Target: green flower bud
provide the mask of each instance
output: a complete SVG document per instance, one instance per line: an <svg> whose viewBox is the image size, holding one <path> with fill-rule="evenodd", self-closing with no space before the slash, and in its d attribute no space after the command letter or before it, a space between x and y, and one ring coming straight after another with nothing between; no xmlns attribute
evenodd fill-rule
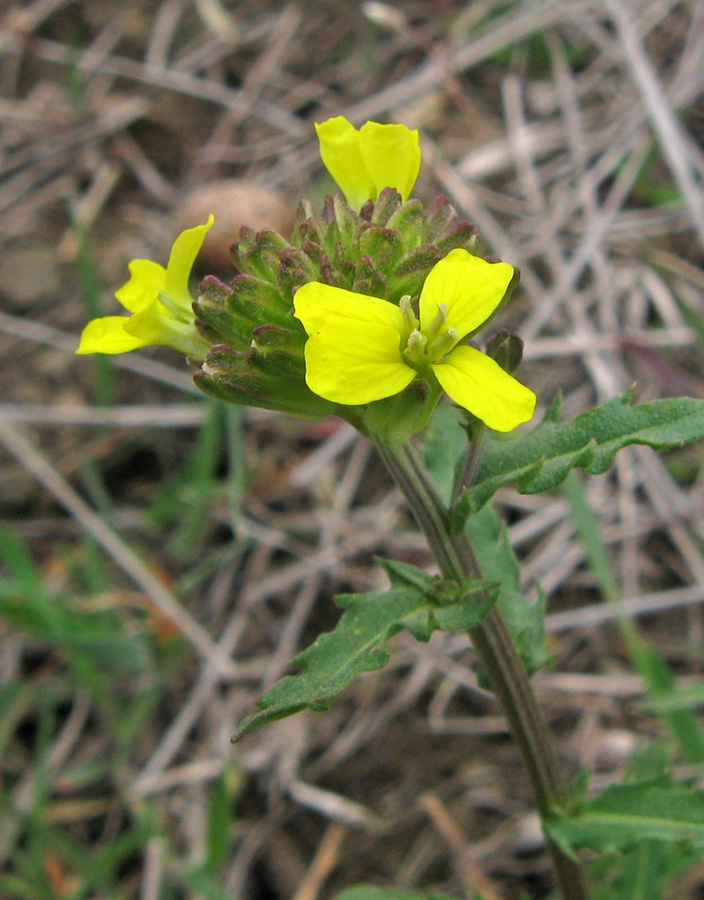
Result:
<svg viewBox="0 0 704 900"><path fill-rule="evenodd" d="M373 209L370 219L371 223L382 226L387 226L391 216L395 214L402 205L402 199L399 193L393 188L386 188L381 191Z"/></svg>
<svg viewBox="0 0 704 900"><path fill-rule="evenodd" d="M291 246L282 236L271 230L255 232L248 228L241 229L240 242L233 247L233 256L235 264L241 273L254 275L269 281L275 281L281 252Z"/></svg>
<svg viewBox="0 0 704 900"><path fill-rule="evenodd" d="M350 289L356 293L365 294L371 296L375 296L386 299L388 295L389 284L387 278L379 269L371 256L363 256L358 261L354 273L354 279Z"/></svg>
<svg viewBox="0 0 704 900"><path fill-rule="evenodd" d="M488 356L496 361L501 368L511 375L517 371L522 361L524 344L519 336L503 328L491 337L487 342L485 351Z"/></svg>
<svg viewBox="0 0 704 900"><path fill-rule="evenodd" d="M371 257L379 268L386 270L393 269L404 254L404 243L398 231L370 224L367 228L359 231L358 245L359 253Z"/></svg>
<svg viewBox="0 0 704 900"><path fill-rule="evenodd" d="M210 395L231 403L281 411L313 421L317 421L335 412L335 405L312 393L300 377L267 373L256 367L247 352L236 351L225 345L212 347L201 368L194 376L194 381L201 390Z"/></svg>
<svg viewBox="0 0 704 900"><path fill-rule="evenodd" d="M278 276L278 286L283 297L292 296L296 288L316 278L319 274L319 270L312 258L300 247L289 247L281 252L279 259Z"/></svg>

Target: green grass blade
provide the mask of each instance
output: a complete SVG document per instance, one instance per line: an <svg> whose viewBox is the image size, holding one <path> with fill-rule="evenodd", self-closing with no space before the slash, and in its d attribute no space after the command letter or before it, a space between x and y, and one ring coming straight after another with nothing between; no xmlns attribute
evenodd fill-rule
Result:
<svg viewBox="0 0 704 900"><path fill-rule="evenodd" d="M574 473L570 473L565 480L563 489L570 506L576 527L585 549L588 563L606 600L619 607L620 595L607 550L602 538L598 523L589 506L582 486ZM656 649L641 640L633 623L623 615L618 615L618 623L636 669L645 682L649 698L654 701L669 697L676 688L676 681L666 661ZM704 731L694 715L686 709L679 708L661 713L661 717L680 747L684 758L691 764L704 763Z"/></svg>

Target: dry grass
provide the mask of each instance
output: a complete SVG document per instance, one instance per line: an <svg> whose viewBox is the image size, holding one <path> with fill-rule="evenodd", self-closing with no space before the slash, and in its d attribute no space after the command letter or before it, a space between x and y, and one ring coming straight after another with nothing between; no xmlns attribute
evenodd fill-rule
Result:
<svg viewBox="0 0 704 900"><path fill-rule="evenodd" d="M233 750L228 740L234 725L315 633L335 623L332 594L382 584L372 555L397 555L423 565L429 557L367 445L344 425L310 426L272 415L218 411L196 397L179 359L166 353L120 358L105 366L72 355L80 325L98 309L110 311L130 257L164 258L191 189L224 176L320 198L325 189L310 122L332 114L403 121L423 130L424 169L416 193L426 200L441 190L476 224L488 250L522 268L522 288L506 316L527 341L523 375L546 405L560 389L568 416L637 385L639 398L703 393L704 107L704 5L696 0L427 3L359 4L192 1L104 3L35 0L0 12L0 363L2 378L0 479L6 527L27 544L45 592L111 615L104 632L137 642L146 660L128 667L96 657L94 672L67 637L6 625L0 633L1 859L20 896L324 900L359 879L490 897L544 896L550 884L526 785L494 702L479 688L463 636L438 636L426 647L400 634L391 666L356 683L325 716L307 713L268 727ZM507 489L500 497L531 593L540 581L548 596L555 667L535 679L569 767L594 766L596 787L618 776L638 739L659 727L632 704L643 693L595 586L562 493L527 498ZM612 474L586 483L627 609L684 677L702 674L704 486L697 450L666 460L636 448L622 453ZM81 864L81 847L119 859L91 876ZM677 896L701 897L701 869ZM27 574L23 589L42 593Z"/></svg>

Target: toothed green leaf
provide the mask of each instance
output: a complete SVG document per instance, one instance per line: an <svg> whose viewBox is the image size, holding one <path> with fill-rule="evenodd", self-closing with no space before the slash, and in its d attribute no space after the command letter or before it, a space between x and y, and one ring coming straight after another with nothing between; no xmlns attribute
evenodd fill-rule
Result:
<svg viewBox="0 0 704 900"><path fill-rule="evenodd" d="M334 631L322 634L293 661L301 670L301 674L284 677L258 701L260 711L248 717L239 725L233 740L237 740L255 728L305 709L323 710L329 708L335 697L361 673L383 668L391 656L385 644L393 635L406 628L417 640L428 641L434 631L472 628L482 620L496 599L497 585L485 580L458 585L433 578L415 567L395 561L380 561L390 577L392 588L387 591L337 597L336 602L344 611Z"/></svg>
<svg viewBox="0 0 704 900"><path fill-rule="evenodd" d="M567 422L557 422L559 402L553 403L542 422L524 437L511 441L488 440L474 484L458 500L453 509L453 528L459 533L470 515L477 511L504 485L516 482L521 493L532 494L543 492L560 484L573 468L580 467L592 474L601 474L611 466L617 451L630 444L648 445L658 451L675 448L704 437L704 400L688 398L661 399L633 406L631 392L607 402Z"/></svg>

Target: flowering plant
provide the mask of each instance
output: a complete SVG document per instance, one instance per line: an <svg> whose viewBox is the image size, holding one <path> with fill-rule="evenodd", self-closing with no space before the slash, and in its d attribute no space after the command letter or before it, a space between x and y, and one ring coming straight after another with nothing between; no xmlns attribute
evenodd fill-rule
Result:
<svg viewBox="0 0 704 900"><path fill-rule="evenodd" d="M549 731L529 679L546 662L541 604L529 604L521 594L518 567L503 525L489 502L498 489L509 483L530 494L566 483L579 490L570 473L577 466L596 474L607 470L620 448L637 442L662 450L704 437L704 402L685 398L632 405L630 395L607 402L569 422L560 422L558 400L531 431L505 436L533 418L537 396L514 375L523 355L520 338L505 331L489 339L484 353L474 344L479 332L501 308L518 284L518 273L510 263L490 261L480 254L473 227L459 217L445 196L426 207L410 197L420 166L419 134L401 125L364 124L359 130L340 116L316 126L323 161L345 196L328 197L320 215L304 200L290 241L271 231L243 230L232 254L237 273L229 285L209 275L193 300L188 286L191 269L212 219L179 235L165 267L144 259L130 263L130 280L115 295L131 316L106 316L88 323L81 336L78 353L120 353L150 344L164 344L202 361L194 382L205 392L228 402L282 411L313 420L336 413L372 439L426 537L437 566L437 575L398 561L382 561L390 582L389 590L342 598L344 612L333 632L322 635L294 661L301 671L275 684L237 729L237 739L262 724L306 709L323 710L361 672L380 668L388 661L387 639L403 628L425 642L438 630L467 630L487 685L495 691L529 773L559 894L565 900L586 900L588 892L578 849L631 851L658 841L704 841L704 795L661 779L628 782L592 801L568 792Z"/></svg>

